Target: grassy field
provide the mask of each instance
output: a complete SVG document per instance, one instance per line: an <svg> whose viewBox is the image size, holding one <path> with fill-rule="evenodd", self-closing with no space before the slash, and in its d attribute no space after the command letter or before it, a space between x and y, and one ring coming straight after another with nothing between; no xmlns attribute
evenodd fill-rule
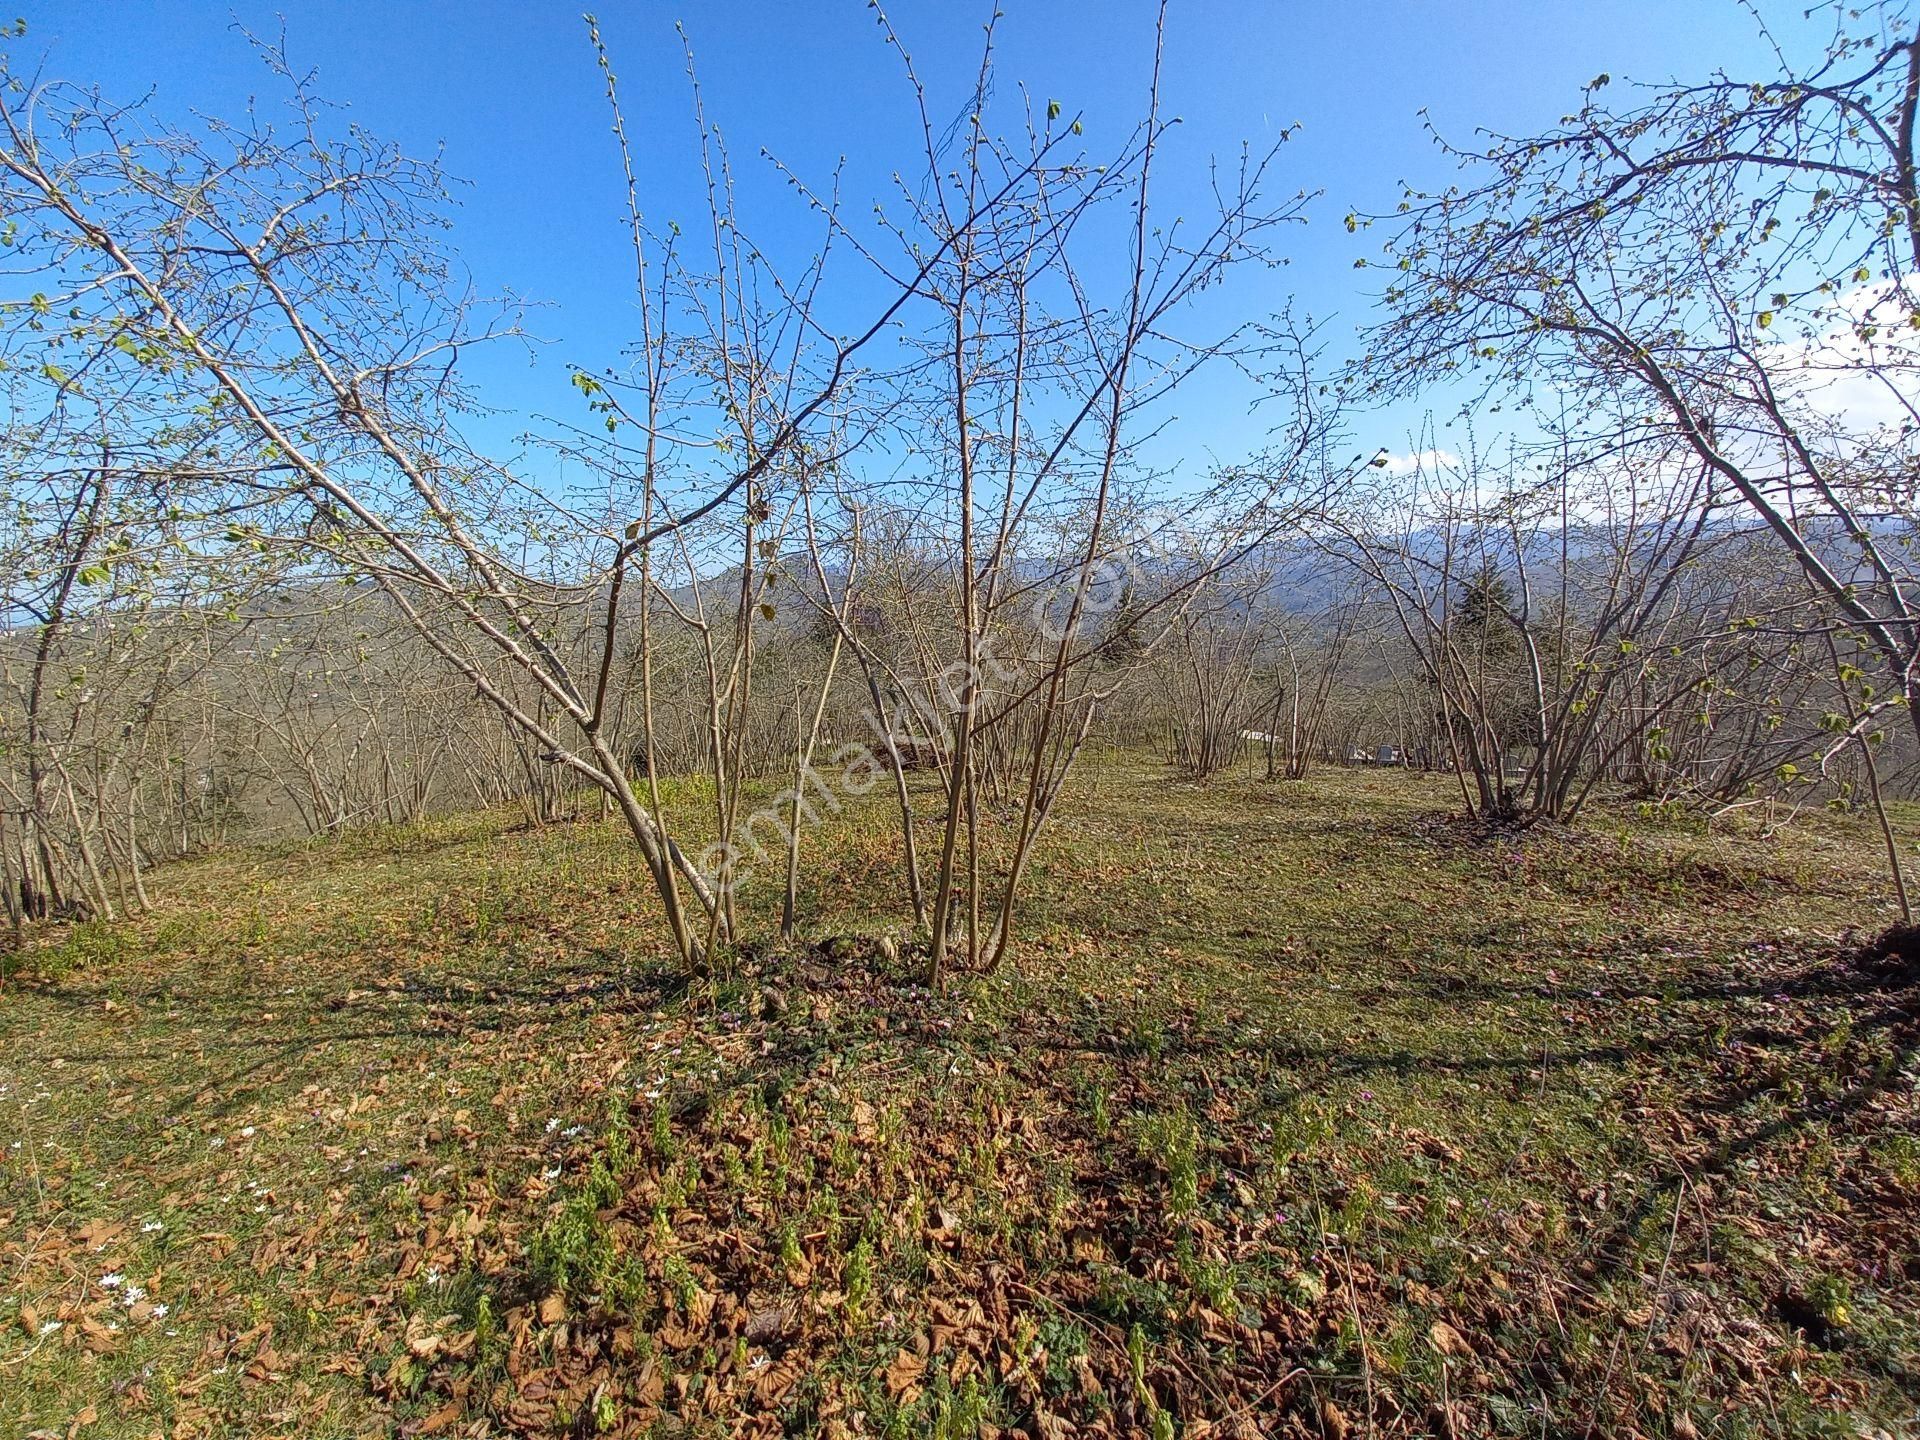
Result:
<svg viewBox="0 0 1920 1440"><path fill-rule="evenodd" d="M1330 773L1293 786L1227 778L1201 788L1124 757L1090 766L1060 816L1032 888L1018 972L922 992L869 942L899 884L880 809L811 836L810 949L746 961L690 987L667 966L640 869L618 830L594 820L533 830L478 816L307 847L217 855L160 872L149 919L73 930L0 991L0 1436L690 1435L1179 1436L1906 1434L1920 1405L1920 1139L1916 1139L1915 977L1848 958L1892 913L1868 826L1825 814L1765 833L1750 819L1717 830L1599 809L1577 828L1501 836L1460 825L1443 783L1395 773Z"/></svg>

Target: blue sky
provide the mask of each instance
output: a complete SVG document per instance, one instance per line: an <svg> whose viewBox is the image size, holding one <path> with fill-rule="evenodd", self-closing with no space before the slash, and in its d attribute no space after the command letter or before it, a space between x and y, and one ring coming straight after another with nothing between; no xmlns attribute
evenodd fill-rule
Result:
<svg viewBox="0 0 1920 1440"><path fill-rule="evenodd" d="M532 322L547 342L534 357L498 352L478 372L487 400L516 413L581 414L566 368L611 365L634 332L620 170L578 4L384 0L378 4L124 0L28 4L28 51L44 51L47 75L95 82L120 99L151 91L162 113L235 113L267 80L234 24L275 31L283 15L289 52L357 121L417 152L443 145L446 169L466 182L453 240L481 288L508 287L547 306ZM1285 236L1286 269L1241 275L1230 304L1263 315L1287 300L1330 321L1336 343L1366 316L1375 277L1352 267L1381 237L1346 233L1340 218L1350 210L1391 209L1403 180L1441 185L1450 172L1420 126L1422 108L1444 134L1465 139L1475 127L1539 129L1577 105L1581 86L1599 72L1648 80L1697 75L1714 65L1759 74L1768 68L1751 20L1733 0L1175 0L1167 53L1167 108L1183 118L1163 203L1176 211L1202 178L1205 158L1263 144L1294 121L1303 127L1282 158L1283 188L1325 191L1308 224ZM765 144L806 177L824 179L844 154L851 196L883 195L890 170L914 162L907 94L864 0L707 0L703 3L603 0L599 17L629 104L649 220L693 219L702 204L686 159L692 128L674 21L684 20L697 54L709 115L723 127L743 178L746 217L760 243L804 259L818 235L756 155ZM1019 86L1084 114L1091 148L1116 140L1138 112L1150 52L1152 5L1134 0L1002 0L998 97L1008 103ZM901 0L891 10L946 118L957 111L975 70L983 4ZM1175 443L1190 464L1245 451L1265 428L1232 385L1207 383L1181 394ZM1405 406L1366 423L1356 443L1401 447L1418 410ZM1800 6L1761 5L1789 27Z"/></svg>

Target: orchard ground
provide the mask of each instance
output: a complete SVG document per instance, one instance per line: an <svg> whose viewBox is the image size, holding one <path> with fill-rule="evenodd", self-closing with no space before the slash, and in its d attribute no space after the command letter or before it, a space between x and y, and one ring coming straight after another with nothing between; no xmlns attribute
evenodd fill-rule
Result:
<svg viewBox="0 0 1920 1440"><path fill-rule="evenodd" d="M1025 906L1017 970L926 992L870 938L899 920L901 883L881 792L807 835L807 947L740 960L691 985L670 966L638 859L615 822L532 827L481 814L295 848L224 852L159 871L150 918L75 928L22 957L0 992L0 1434L11 1436L712 1435L1177 1436L1902 1434L1920 1412L1920 1155L1914 1090L1920 999L1911 968L1862 960L1857 947L1894 917L1875 830L1861 817L1743 812L1716 825L1599 807L1577 826L1504 834L1463 825L1441 778L1327 770L1302 783L1184 782L1124 754L1088 764L1050 832Z"/></svg>

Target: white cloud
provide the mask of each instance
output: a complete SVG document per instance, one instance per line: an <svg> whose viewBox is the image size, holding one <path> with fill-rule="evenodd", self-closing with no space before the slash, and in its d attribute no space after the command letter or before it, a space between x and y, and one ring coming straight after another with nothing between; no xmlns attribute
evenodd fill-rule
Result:
<svg viewBox="0 0 1920 1440"><path fill-rule="evenodd" d="M1423 471L1429 474L1458 467L1461 459L1456 453L1440 448L1428 448L1422 450L1388 454L1384 456L1385 463L1378 466L1390 475L1403 476Z"/></svg>
<svg viewBox="0 0 1920 1440"><path fill-rule="evenodd" d="M1762 361L1779 390L1788 393L1856 439L1884 436L1911 424L1920 405L1920 332L1909 323L1920 276L1859 285L1836 299L1826 325L1816 334L1771 342L1761 350Z"/></svg>

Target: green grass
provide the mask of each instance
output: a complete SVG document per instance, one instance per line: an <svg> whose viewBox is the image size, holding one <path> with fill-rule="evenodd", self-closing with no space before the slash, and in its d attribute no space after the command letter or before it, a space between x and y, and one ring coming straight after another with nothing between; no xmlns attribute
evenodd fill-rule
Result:
<svg viewBox="0 0 1920 1440"><path fill-rule="evenodd" d="M1439 1433L1850 1434L1854 1416L1897 1430L1916 1415L1920 1163L1913 1145L1915 999L1835 964L1846 935L1892 918L1869 826L1827 814L1770 833L1598 810L1576 829L1489 835L1450 821L1444 784L1398 773L1328 773L1300 784L1173 784L1156 766L1112 756L1085 770L1035 869L1016 970L928 996L864 943L739 963L690 988L669 964L639 862L612 824L517 828L484 816L179 864L155 875L153 917L66 933L0 995L0 1434L201 1435L446 1433L979 1435L998 1429L1116 1435ZM898 923L898 865L879 800L808 836L808 933L843 937Z"/></svg>

